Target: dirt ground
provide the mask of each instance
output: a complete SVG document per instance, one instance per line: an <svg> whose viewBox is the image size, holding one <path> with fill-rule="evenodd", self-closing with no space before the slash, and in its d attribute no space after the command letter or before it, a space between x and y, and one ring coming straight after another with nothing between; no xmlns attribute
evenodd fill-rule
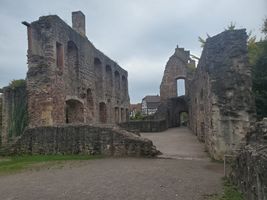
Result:
<svg viewBox="0 0 267 200"><path fill-rule="evenodd" d="M28 171L16 174L3 176L0 177L0 200L48 200L60 199L99 200L176 200L202 200L208 195L220 192L222 188L221 183L221 178L223 174L222 165L218 163L211 162L204 151L202 144L198 143L196 138L190 131L185 128L175 128L159 133L142 133L142 136L152 139L154 143L163 154L160 158L151 159L139 158L111 158L83 161L75 161L67 162L56 167L42 168L38 170Z"/></svg>

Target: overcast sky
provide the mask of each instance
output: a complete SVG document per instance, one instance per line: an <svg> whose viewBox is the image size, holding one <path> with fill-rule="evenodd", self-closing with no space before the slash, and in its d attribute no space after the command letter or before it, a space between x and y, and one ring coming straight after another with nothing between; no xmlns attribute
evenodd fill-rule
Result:
<svg viewBox="0 0 267 200"><path fill-rule="evenodd" d="M260 29L267 14L267 0L105 0L56 0L0 0L0 17L1 21L0 42L0 87L6 86L11 80L25 78L27 69L27 60L26 56L27 48L27 44L26 27L21 24L22 21L33 22L43 15L56 14L71 25L71 12L81 10L86 16L86 28L88 39L101 51L114 60L121 66L128 71L129 77L129 92L132 103L140 102L145 95L152 94L159 94L159 88L166 62L173 53L176 46L183 47L191 51L191 53L200 56L201 50L198 40L198 35L205 38L207 33L212 36L221 32L229 25L231 21L235 23L237 28L245 28L252 31L259 39L261 36Z"/></svg>

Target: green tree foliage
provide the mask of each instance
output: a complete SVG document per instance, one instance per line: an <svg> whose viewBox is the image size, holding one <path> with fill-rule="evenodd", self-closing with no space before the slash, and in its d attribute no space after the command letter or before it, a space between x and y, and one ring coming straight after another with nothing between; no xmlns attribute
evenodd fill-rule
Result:
<svg viewBox="0 0 267 200"><path fill-rule="evenodd" d="M199 36L198 39L198 40L200 43L201 48L204 48L206 41L206 39L203 39L203 38Z"/></svg>
<svg viewBox="0 0 267 200"><path fill-rule="evenodd" d="M13 80L9 83L9 87L12 89L13 89L24 86L26 85L26 81L23 79L19 79L17 80Z"/></svg>
<svg viewBox="0 0 267 200"><path fill-rule="evenodd" d="M227 27L225 30L235 30L236 28L236 26L234 22L231 22Z"/></svg>
<svg viewBox="0 0 267 200"><path fill-rule="evenodd" d="M144 120L145 118L141 113L140 111L136 111L138 112L134 115L136 116L130 117L130 120Z"/></svg>
<svg viewBox="0 0 267 200"><path fill-rule="evenodd" d="M10 82L9 87L12 91L13 95L11 100L12 102L12 107L10 119L9 124L9 131L8 129L9 137L10 139L17 136L21 135L28 124L27 102L26 91L26 81L22 79L18 80L14 80Z"/></svg>
<svg viewBox="0 0 267 200"><path fill-rule="evenodd" d="M262 30L266 35L265 39L258 42L249 42L248 44L249 56L250 62L253 67L253 91L255 96L256 110L258 119L260 119L264 117L267 117L267 30L267 18L264 23L264 26Z"/></svg>
<svg viewBox="0 0 267 200"><path fill-rule="evenodd" d="M225 31L228 30L235 30L236 28L236 26L234 22L231 22L227 27L226 29L225 27ZM199 43L200 41L201 48L204 48L206 41L207 40L199 36L198 39ZM207 35L206 33L208 39L210 36L207 32Z"/></svg>
<svg viewBox="0 0 267 200"><path fill-rule="evenodd" d="M2 99L0 96L0 144L1 146L1 142L2 128Z"/></svg>

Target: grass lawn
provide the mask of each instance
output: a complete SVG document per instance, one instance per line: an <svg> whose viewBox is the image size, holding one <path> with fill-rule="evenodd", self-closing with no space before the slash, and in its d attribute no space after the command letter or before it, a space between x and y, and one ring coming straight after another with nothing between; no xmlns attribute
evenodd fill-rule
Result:
<svg viewBox="0 0 267 200"><path fill-rule="evenodd" d="M22 156L1 157L0 158L0 174L7 174L16 172L33 167L34 167L34 165L40 163L38 164L52 163L50 164L56 163L54 164L59 163L64 161L77 160L88 160L101 158L104 156L99 156L79 155L24 155Z"/></svg>
<svg viewBox="0 0 267 200"><path fill-rule="evenodd" d="M228 180L224 179L223 180L223 193L219 195L213 195L209 198L207 199L210 200L244 200L243 196L234 185L231 184Z"/></svg>

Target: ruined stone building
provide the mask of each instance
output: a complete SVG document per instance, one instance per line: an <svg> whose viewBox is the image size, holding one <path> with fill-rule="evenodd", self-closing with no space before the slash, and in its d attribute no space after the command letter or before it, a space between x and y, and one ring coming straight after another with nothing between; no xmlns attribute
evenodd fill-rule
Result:
<svg viewBox="0 0 267 200"><path fill-rule="evenodd" d="M247 47L247 37L246 30L240 30L226 31L213 37L208 38L196 69L191 68L194 64L190 56L190 52L177 47L173 56L172 55L167 63L160 88L161 99L162 103L155 117L159 119L164 118L167 123L167 127L180 126L180 114L186 111L189 115L189 126L196 135L200 141L204 142L207 149L211 156L217 159L222 159L224 154L238 148L242 140L246 135L250 126L250 122L254 122L254 101L252 93L251 71L251 67L248 62ZM177 93L177 79L185 79L185 96L180 97Z"/></svg>
<svg viewBox="0 0 267 200"><path fill-rule="evenodd" d="M8 136L12 135L12 124L16 115L16 108L22 98L23 102L27 104L28 127L53 126L68 124L113 124L124 122L128 119L129 102L128 87L128 73L115 62L98 50L94 46L87 38L85 28L85 17L83 13L79 11L72 13L72 28L56 15L43 16L38 20L31 23L23 22L27 27L28 41L28 70L26 80L26 86L20 89L13 90L9 87L3 88L3 126L2 136L4 144L7 140Z"/></svg>
<svg viewBox="0 0 267 200"><path fill-rule="evenodd" d="M28 100L29 126L32 127L44 125L55 125L69 123L92 123L113 124L126 121L128 116L129 103L128 86L128 73L116 63L94 47L92 43L86 38L85 23L85 17L83 13L79 11L72 13L72 27L68 26L62 19L55 15L41 17L36 21L29 24L25 22L28 30L28 63L27 84Z"/></svg>

